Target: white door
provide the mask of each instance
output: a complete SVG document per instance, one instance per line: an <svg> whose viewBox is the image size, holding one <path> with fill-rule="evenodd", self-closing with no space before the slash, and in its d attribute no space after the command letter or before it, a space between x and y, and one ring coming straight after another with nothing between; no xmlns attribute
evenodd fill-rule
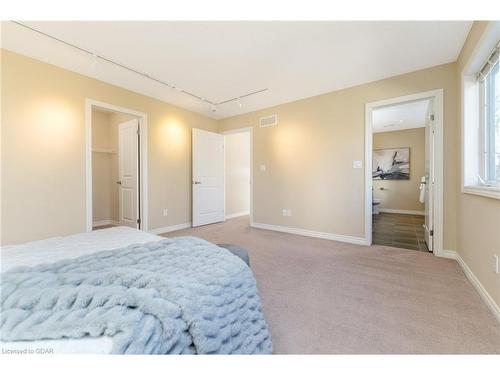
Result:
<svg viewBox="0 0 500 375"><path fill-rule="evenodd" d="M225 217L224 204L224 136L216 133L198 129L193 129L192 134L192 169L193 179L192 183L193 223L193 227L223 221Z"/></svg>
<svg viewBox="0 0 500 375"><path fill-rule="evenodd" d="M425 240L429 251L433 251L433 199L434 177L434 172L433 168L434 162L434 116L432 113L433 101L430 104L430 113L425 129L425 196L425 222L424 226L425 232Z"/></svg>
<svg viewBox="0 0 500 375"><path fill-rule="evenodd" d="M139 196L138 192L139 176L139 125L137 118L118 125L118 151L119 173L119 181L116 182L119 184L119 219L120 225L129 226L135 228L139 228Z"/></svg>

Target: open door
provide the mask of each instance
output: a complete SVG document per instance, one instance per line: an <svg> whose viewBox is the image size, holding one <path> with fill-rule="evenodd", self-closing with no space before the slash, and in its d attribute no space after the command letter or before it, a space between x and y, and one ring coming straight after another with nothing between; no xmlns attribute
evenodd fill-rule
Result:
<svg viewBox="0 0 500 375"><path fill-rule="evenodd" d="M224 206L224 136L216 133L198 129L192 129L192 171L193 175L192 186L192 201L193 205L192 222L193 227L223 221L225 217Z"/></svg>
<svg viewBox="0 0 500 375"><path fill-rule="evenodd" d="M434 127L433 102L431 101L429 108L429 115L427 116L427 120L425 128L425 183L424 187L425 211L425 222L424 226L425 232L425 241L429 251L433 252L433 206L434 172L433 168L434 152L435 134Z"/></svg>
<svg viewBox="0 0 500 375"><path fill-rule="evenodd" d="M119 184L119 221L120 225L136 228L140 228L139 211L139 196L138 192L139 180L139 124L137 118L118 125L118 151L119 173L119 181L116 182Z"/></svg>

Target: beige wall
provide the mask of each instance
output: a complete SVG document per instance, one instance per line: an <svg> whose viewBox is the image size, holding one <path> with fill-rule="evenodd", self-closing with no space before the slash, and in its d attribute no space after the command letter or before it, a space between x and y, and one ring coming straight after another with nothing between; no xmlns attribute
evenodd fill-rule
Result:
<svg viewBox="0 0 500 375"><path fill-rule="evenodd" d="M149 137L149 225L152 229L191 221L191 128L195 127L209 130L217 130L217 121L136 93L4 50L2 50L1 63L1 119L2 237L1 244L10 244L85 231L86 225L85 200L85 97L146 113L148 117ZM163 217L163 208L168 208L169 216Z"/></svg>
<svg viewBox="0 0 500 375"><path fill-rule="evenodd" d="M496 199L477 196L460 192L457 198L458 216L458 237L456 250L498 305L500 305L500 275L492 272L492 260L495 253L500 256L500 200ZM457 80L461 81L462 72L489 23L490 22L475 22L458 59ZM459 173L456 182L457 186L461 186L461 173L460 162L456 166ZM457 99L459 108L456 112L461 113L461 94ZM456 140L460 143L460 126L458 126L459 133ZM457 158L459 161L460 153Z"/></svg>
<svg viewBox="0 0 500 375"><path fill-rule="evenodd" d="M420 180L425 174L425 128L417 128L413 129L377 133L373 134L373 150L382 149L408 147L410 148L410 180L373 180L374 197L382 200L379 208L418 211L424 211L425 207L419 200L419 192ZM384 190L379 189L384 188Z"/></svg>
<svg viewBox="0 0 500 375"><path fill-rule="evenodd" d="M235 214L246 213L250 211L250 132L239 132L237 133L227 134L225 138L225 210L226 216Z"/></svg>
<svg viewBox="0 0 500 375"><path fill-rule="evenodd" d="M254 173L254 218L256 222L293 227L350 236L364 237L364 169L353 169L353 160L364 160L364 107L366 103L440 88L444 89L444 188L446 192L444 202L444 244L447 249L456 249L457 152L458 148L457 84L456 64L451 63L350 88L226 119L220 121L221 131L244 127L254 127L254 147L253 151ZM259 117L278 113L279 124L275 127L259 128ZM292 208L292 217L282 217L281 208ZM259 170L260 163L268 167L264 173Z"/></svg>

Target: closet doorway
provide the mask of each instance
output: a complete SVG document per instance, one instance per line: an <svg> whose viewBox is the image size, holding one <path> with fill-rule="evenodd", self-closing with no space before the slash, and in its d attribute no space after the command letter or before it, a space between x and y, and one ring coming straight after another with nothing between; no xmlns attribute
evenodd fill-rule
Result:
<svg viewBox="0 0 500 375"><path fill-rule="evenodd" d="M147 191L147 182L145 170L147 153L146 130L146 116L140 113L106 104L88 100L87 105L86 127L87 138L87 231L101 229L116 226L125 226L145 230L147 226L146 216L147 208L147 201L145 196Z"/></svg>

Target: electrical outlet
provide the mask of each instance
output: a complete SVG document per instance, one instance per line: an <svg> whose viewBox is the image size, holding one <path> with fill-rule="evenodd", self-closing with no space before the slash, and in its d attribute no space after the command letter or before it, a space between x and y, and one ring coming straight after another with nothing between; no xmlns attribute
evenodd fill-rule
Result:
<svg viewBox="0 0 500 375"><path fill-rule="evenodd" d="M499 273L499 256L496 254L494 254L493 257L493 272L497 274Z"/></svg>
<svg viewBox="0 0 500 375"><path fill-rule="evenodd" d="M287 216L287 209L283 208L282 211L282 216L285 217Z"/></svg>
<svg viewBox="0 0 500 375"><path fill-rule="evenodd" d="M265 172L266 170L267 169L265 164L261 164L259 169L260 169L261 172Z"/></svg>
<svg viewBox="0 0 500 375"><path fill-rule="evenodd" d="M164 217L168 216L168 209L166 208L164 208L163 212L163 216L166 216Z"/></svg>
<svg viewBox="0 0 500 375"><path fill-rule="evenodd" d="M282 211L282 216L287 217L288 217L292 216L291 209L283 208Z"/></svg>

